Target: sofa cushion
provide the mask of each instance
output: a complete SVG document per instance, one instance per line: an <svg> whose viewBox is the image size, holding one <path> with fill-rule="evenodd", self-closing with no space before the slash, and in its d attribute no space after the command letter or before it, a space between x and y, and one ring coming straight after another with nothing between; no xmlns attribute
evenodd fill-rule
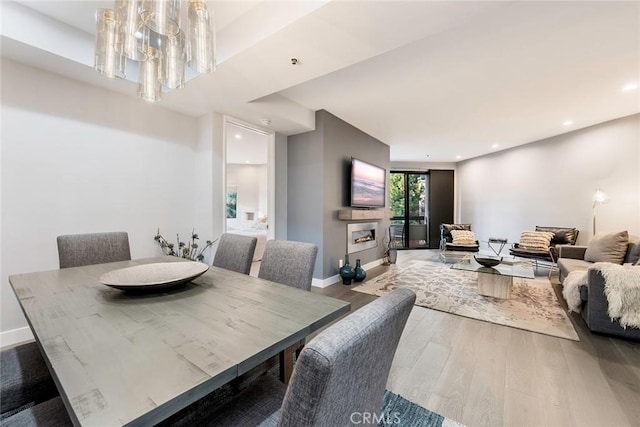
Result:
<svg viewBox="0 0 640 427"><path fill-rule="evenodd" d="M521 235L519 245L520 248L531 251L540 251L547 252L552 238L553 238L554 234L553 232L537 231L524 231Z"/></svg>
<svg viewBox="0 0 640 427"><path fill-rule="evenodd" d="M584 271L588 270L589 267L592 266L592 263L583 260L568 258L559 258L557 262L558 267L563 278L567 276L570 272L583 270Z"/></svg>
<svg viewBox="0 0 640 427"><path fill-rule="evenodd" d="M475 236L473 231L465 230L451 230L451 233L453 241L453 245L475 245L476 241Z"/></svg>
<svg viewBox="0 0 640 427"><path fill-rule="evenodd" d="M556 227L536 226L536 231L543 231L555 233L550 242L552 246L560 244L566 244L575 245L577 238L578 234L578 230L576 228L562 227Z"/></svg>
<svg viewBox="0 0 640 427"><path fill-rule="evenodd" d="M627 231L621 231L621 232L605 234L598 234L592 238L587 247L585 254L585 261L596 262L609 262L618 264L622 264L626 255L628 246L629 238Z"/></svg>

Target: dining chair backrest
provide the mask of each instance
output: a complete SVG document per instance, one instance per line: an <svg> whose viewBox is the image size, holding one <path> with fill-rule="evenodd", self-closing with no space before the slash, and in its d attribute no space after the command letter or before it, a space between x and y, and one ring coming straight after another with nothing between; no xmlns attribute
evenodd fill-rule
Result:
<svg viewBox="0 0 640 427"><path fill-rule="evenodd" d="M301 352L286 392L280 413L279 426L352 425L351 414L379 414L392 361L401 335L415 300L415 293L407 289L397 289L356 311L322 332L309 342Z"/></svg>
<svg viewBox="0 0 640 427"><path fill-rule="evenodd" d="M249 274L250 272L256 246L257 242L257 238L243 235L224 233L220 238L213 262L213 266L219 267L245 274Z"/></svg>
<svg viewBox="0 0 640 427"><path fill-rule="evenodd" d="M126 232L108 232L104 233L97 233L66 235L57 236L57 242L60 268L66 268L83 266L87 265L121 261L129 260L131 259L128 235Z"/></svg>
<svg viewBox="0 0 640 427"><path fill-rule="evenodd" d="M310 290L313 276L318 248L315 244L301 242L277 240L268 240L266 245L260 267L258 277L264 279L284 284L306 290Z"/></svg>

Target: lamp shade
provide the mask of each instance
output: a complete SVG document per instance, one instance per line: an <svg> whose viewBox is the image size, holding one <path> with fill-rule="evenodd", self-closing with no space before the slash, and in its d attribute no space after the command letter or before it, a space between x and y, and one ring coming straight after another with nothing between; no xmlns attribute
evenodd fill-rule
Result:
<svg viewBox="0 0 640 427"><path fill-rule="evenodd" d="M116 42L117 24L115 11L111 9L98 9L96 12L96 30L94 67L97 72L102 75L109 78L125 78L126 59L116 48Z"/></svg>
<svg viewBox="0 0 640 427"><path fill-rule="evenodd" d="M602 192L601 189L597 188L593 196L593 199L594 203L602 204L603 202L607 200L608 197L606 193Z"/></svg>
<svg viewBox="0 0 640 427"><path fill-rule="evenodd" d="M215 71L215 36L212 10L208 10L205 0L114 0L114 9L97 9L96 15L95 61L93 66L99 74L111 78L124 78L127 61L136 61L138 70L138 94L147 101L152 102L160 101L163 89L182 89L186 81L185 69L187 65L196 72L202 73ZM186 15L188 25L181 27L181 14L184 21Z"/></svg>
<svg viewBox="0 0 640 427"><path fill-rule="evenodd" d="M160 68L159 64L160 60L157 56L155 51L153 48L149 48L147 55L147 60L140 62L138 84L138 95L148 102L158 102L161 100L162 86L160 74Z"/></svg>
<svg viewBox="0 0 640 427"><path fill-rule="evenodd" d="M142 46L142 36L140 29L144 25L140 13L142 9L142 0L116 0L116 15L118 23L117 42L117 47L126 58L136 61L142 61L146 59L146 55Z"/></svg>
<svg viewBox="0 0 640 427"><path fill-rule="evenodd" d="M198 72L203 73L212 72L215 68L215 34L212 28L212 19L204 1L194 0L190 0L188 7L188 46L187 63L190 68Z"/></svg>
<svg viewBox="0 0 640 427"><path fill-rule="evenodd" d="M179 22L180 16L180 0L144 0L142 6L142 15L146 25L159 34L166 36L175 36L180 30Z"/></svg>
<svg viewBox="0 0 640 427"><path fill-rule="evenodd" d="M184 87L185 83L185 64L186 60L184 32L180 31L176 36L167 36L163 47L163 54L161 59L162 69L162 84L168 88L173 89L179 89Z"/></svg>

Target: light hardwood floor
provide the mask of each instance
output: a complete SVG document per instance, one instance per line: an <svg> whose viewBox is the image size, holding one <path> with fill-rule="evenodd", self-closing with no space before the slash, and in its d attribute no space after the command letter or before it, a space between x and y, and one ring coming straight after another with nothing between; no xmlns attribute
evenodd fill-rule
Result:
<svg viewBox="0 0 640 427"><path fill-rule="evenodd" d="M387 388L431 410L469 426L640 426L640 344L591 334L578 314L569 315L581 340L576 342L481 321L415 306L402 336L393 364ZM352 302L352 312L373 300L375 296L352 291L353 286L339 284L312 291ZM427 250L399 251L398 264L431 257ZM368 270L368 279L382 274L388 267L381 266ZM539 274L547 275L542 269Z"/></svg>

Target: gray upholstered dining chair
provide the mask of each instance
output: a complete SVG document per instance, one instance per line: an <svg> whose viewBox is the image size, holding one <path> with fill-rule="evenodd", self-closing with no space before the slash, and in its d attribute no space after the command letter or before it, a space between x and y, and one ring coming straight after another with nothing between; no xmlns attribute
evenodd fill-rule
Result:
<svg viewBox="0 0 640 427"><path fill-rule="evenodd" d="M293 241L273 240L269 240L266 245L259 271L258 277L264 279L284 284L306 290L310 290L313 276L318 248L315 244Z"/></svg>
<svg viewBox="0 0 640 427"><path fill-rule="evenodd" d="M219 267L245 274L249 274L250 272L257 241L256 237L227 233L223 233L220 238L213 262L213 266Z"/></svg>
<svg viewBox="0 0 640 427"><path fill-rule="evenodd" d="M415 300L413 291L406 289L398 289L372 302L324 330L309 342L301 352L288 387L269 374L263 375L258 381L242 391L221 406L214 402L210 405L199 402L174 415L167 425L266 426L341 426L352 425L350 417L353 413L380 415L385 388L393 358L401 335Z"/></svg>
<svg viewBox="0 0 640 427"><path fill-rule="evenodd" d="M67 268L95 264L131 260L128 236L127 232L107 232L105 233L97 233L66 235L58 236L57 241L60 268Z"/></svg>
<svg viewBox="0 0 640 427"><path fill-rule="evenodd" d="M50 399L58 395L57 389L36 343L32 342L6 349L0 352L0 411L3 417L27 407Z"/></svg>
<svg viewBox="0 0 640 427"><path fill-rule="evenodd" d="M3 419L0 423L3 427L60 427L67 426L71 427L73 425L60 396L57 396L41 403L29 407L13 415Z"/></svg>
<svg viewBox="0 0 640 427"><path fill-rule="evenodd" d="M15 411L23 407L43 402L56 396L58 392L36 343L32 342L14 347L0 352L1 364L0 402L0 410L3 414ZM131 260L128 237L126 232L101 233L66 235L59 236L57 240L60 268L66 268L94 264L127 260ZM36 411L35 406L31 413Z"/></svg>

